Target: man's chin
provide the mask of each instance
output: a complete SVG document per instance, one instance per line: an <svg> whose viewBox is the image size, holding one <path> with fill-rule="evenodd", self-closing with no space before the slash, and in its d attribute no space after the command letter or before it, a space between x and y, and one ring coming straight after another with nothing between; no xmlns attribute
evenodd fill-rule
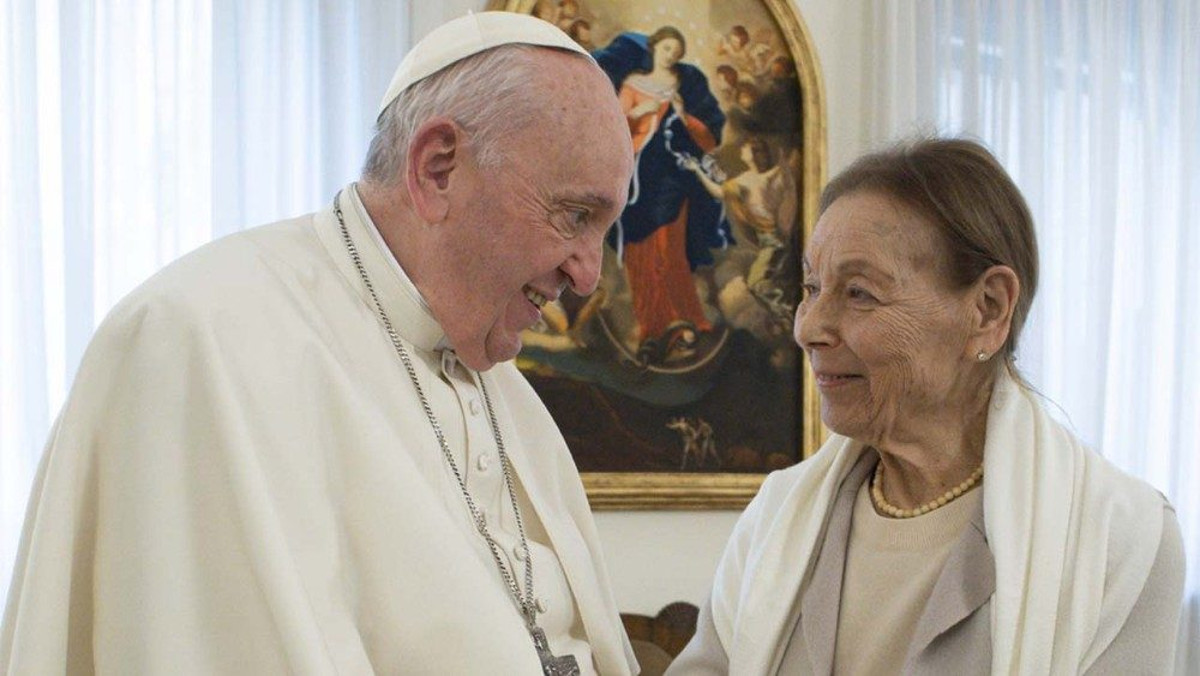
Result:
<svg viewBox="0 0 1200 676"><path fill-rule="evenodd" d="M481 357L481 366L467 365L475 370L484 371L489 369L494 365L515 359L522 349L522 342L518 335L514 334L510 339L489 339L484 347L484 353Z"/></svg>

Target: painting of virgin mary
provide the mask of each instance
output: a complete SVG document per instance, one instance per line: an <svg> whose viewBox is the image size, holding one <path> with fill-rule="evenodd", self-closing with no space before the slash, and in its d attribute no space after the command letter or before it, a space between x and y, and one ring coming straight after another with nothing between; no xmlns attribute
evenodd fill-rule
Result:
<svg viewBox="0 0 1200 676"><path fill-rule="evenodd" d="M516 363L554 417L596 506L744 506L765 472L798 462L812 432L803 396L800 351L790 338L799 281L801 239L815 208L822 158L815 64L787 0L493 0L493 7L530 13L558 26L591 54L606 75L627 121L635 164L626 204L605 241L600 281L594 293L583 298L568 291L542 308L542 321L522 333L523 349Z"/></svg>
<svg viewBox="0 0 1200 676"><path fill-rule="evenodd" d="M711 195L689 166L715 167L709 154L720 144L725 118L704 74L697 67L682 62L688 48L682 32L671 26L663 26L648 36L632 32L620 33L609 45L593 54L612 80L630 126L636 165L629 201L609 241L626 276L631 291L635 338L641 345L650 340L666 347L657 354L664 362L689 351L704 333L714 330L691 275L700 267L714 264L713 250L726 248L734 243L721 201Z"/></svg>

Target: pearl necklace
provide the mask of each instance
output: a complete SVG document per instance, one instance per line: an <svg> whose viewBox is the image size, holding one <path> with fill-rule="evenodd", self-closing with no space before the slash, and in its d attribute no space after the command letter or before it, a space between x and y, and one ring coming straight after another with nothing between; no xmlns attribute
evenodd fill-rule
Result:
<svg viewBox="0 0 1200 676"><path fill-rule="evenodd" d="M904 519L926 514L953 501L973 488L981 479L983 475L983 467L982 463L967 479L941 496L925 504L913 509L901 509L892 505L886 501L882 491L883 464L881 460L875 468L871 483L871 493L874 504L877 509L890 517Z"/></svg>

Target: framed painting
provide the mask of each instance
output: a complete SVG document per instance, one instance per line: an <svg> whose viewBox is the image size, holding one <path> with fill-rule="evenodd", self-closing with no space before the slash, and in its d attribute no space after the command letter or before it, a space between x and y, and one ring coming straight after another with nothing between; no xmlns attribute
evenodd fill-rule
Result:
<svg viewBox="0 0 1200 676"><path fill-rule="evenodd" d="M609 77L629 122L637 167L624 211L606 241L601 287L587 299L567 295L545 308L542 323L526 332L518 364L549 409L568 442L594 509L711 509L743 507L757 491L767 472L798 463L817 449L823 437L811 374L792 338L793 315L799 296L801 250L813 226L826 164L823 92L815 54L806 27L788 0L493 0L489 8L533 14L556 24L593 55Z"/></svg>

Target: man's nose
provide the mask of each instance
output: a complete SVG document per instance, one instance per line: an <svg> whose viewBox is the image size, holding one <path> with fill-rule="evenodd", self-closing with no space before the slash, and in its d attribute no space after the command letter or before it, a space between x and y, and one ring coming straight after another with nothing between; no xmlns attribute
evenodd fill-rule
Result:
<svg viewBox="0 0 1200 676"><path fill-rule="evenodd" d="M579 296L586 296L594 292L598 284L601 270L603 254L603 237L596 240L589 238L583 238L576 249L561 268L568 278L572 291Z"/></svg>

